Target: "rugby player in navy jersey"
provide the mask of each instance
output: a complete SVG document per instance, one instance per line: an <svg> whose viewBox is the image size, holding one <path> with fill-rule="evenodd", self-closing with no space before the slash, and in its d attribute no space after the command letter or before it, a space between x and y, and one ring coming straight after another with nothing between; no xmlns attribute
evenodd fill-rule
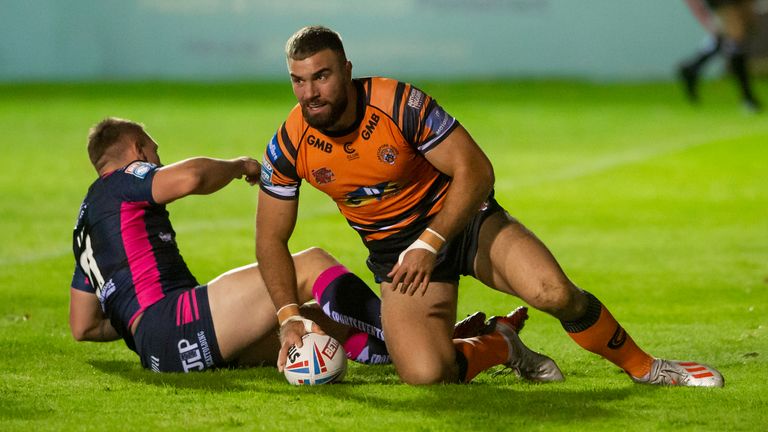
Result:
<svg viewBox="0 0 768 432"><path fill-rule="evenodd" d="M122 338L139 356L144 367L160 372L173 371L187 372L229 365L275 364L278 350L276 311L266 290L257 264L240 267L223 274L205 285L200 285L187 267L180 253L165 204L191 194L210 194L243 177L251 186L259 182L260 163L248 157L227 160L197 157L165 166L161 166L157 145L139 123L109 117L93 127L88 138L89 157L99 176L90 187L82 203L73 236L73 247L76 263L70 291L70 329L77 341L112 341ZM301 308L356 354L355 360L365 363L389 363L389 358L382 339L379 300L366 284L322 249L313 248L293 255L298 302L303 303L314 298L339 321L350 326L333 323L316 307ZM341 302L334 301L337 294L345 299Z"/></svg>

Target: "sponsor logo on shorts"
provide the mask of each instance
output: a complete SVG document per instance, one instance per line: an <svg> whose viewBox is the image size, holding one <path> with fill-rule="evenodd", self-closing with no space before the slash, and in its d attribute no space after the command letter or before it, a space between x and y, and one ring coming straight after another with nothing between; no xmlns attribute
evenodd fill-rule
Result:
<svg viewBox="0 0 768 432"><path fill-rule="evenodd" d="M198 331L197 335L203 355L204 361L208 367L212 367L214 364L207 338L204 331Z"/></svg>
<svg viewBox="0 0 768 432"><path fill-rule="evenodd" d="M161 372L160 369L160 360L158 357L154 356L150 356L150 369L155 372Z"/></svg>
<svg viewBox="0 0 768 432"><path fill-rule="evenodd" d="M173 242L173 235L174 234L170 233L159 232L158 236L160 240L166 243Z"/></svg>
<svg viewBox="0 0 768 432"><path fill-rule="evenodd" d="M201 370L205 369L205 365L202 361L202 356L198 343L191 343L185 339L181 339L177 345L181 363L184 372L189 372L192 370Z"/></svg>
<svg viewBox="0 0 768 432"><path fill-rule="evenodd" d="M114 281L110 278L101 288L97 288L96 293L98 299L101 304L102 310L106 310L106 302L109 297L115 292L116 288Z"/></svg>
<svg viewBox="0 0 768 432"><path fill-rule="evenodd" d="M203 370L207 367L212 367L214 364L208 341L204 331L199 331L196 335L198 340L196 344L182 338L177 345L181 363L184 372L189 372L193 370Z"/></svg>

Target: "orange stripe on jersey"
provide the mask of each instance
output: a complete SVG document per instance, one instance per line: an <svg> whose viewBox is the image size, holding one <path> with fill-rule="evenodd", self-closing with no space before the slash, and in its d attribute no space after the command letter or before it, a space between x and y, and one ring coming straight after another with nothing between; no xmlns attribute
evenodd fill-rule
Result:
<svg viewBox="0 0 768 432"><path fill-rule="evenodd" d="M294 108L265 151L262 189L276 196L293 199L297 196L300 180L305 180L331 197L341 212L366 241L384 239L416 224L423 224L441 208L450 180L426 160L423 154L441 143L457 124L432 98L411 85L384 78L368 78L354 81L357 94L358 117L352 128L340 134L332 134L310 127L304 120L299 105Z"/></svg>

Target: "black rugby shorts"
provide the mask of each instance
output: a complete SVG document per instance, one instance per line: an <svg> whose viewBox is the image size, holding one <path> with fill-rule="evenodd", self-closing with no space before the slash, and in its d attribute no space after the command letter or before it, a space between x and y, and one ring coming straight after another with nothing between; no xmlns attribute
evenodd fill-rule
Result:
<svg viewBox="0 0 768 432"><path fill-rule="evenodd" d="M162 299L145 310L134 335L136 350L140 357L142 366L157 372L189 372L227 366L222 359L215 334L208 298L208 286L204 285L188 290L179 290L168 294Z"/></svg>
<svg viewBox="0 0 768 432"><path fill-rule="evenodd" d="M497 203L492 194L481 207L466 227L464 231L451 240L439 251L434 269L430 278L432 282L446 282L457 283L461 275L474 276L474 259L477 253L480 228L487 217L497 212L505 210ZM368 267L374 275L377 283L392 281L387 275L396 264L403 247L388 250L379 245L376 251L371 251L366 262ZM422 234L418 231L405 241L401 239L397 240L400 245L413 243ZM378 243L386 242L385 238Z"/></svg>

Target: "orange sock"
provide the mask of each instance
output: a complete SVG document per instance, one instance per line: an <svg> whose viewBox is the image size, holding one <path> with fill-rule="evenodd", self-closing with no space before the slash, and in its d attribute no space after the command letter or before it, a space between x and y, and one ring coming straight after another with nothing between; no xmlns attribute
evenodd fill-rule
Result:
<svg viewBox="0 0 768 432"><path fill-rule="evenodd" d="M583 348L605 358L618 366L634 377L640 378L650 372L653 358L637 346L631 337L621 326L607 309L591 294L587 293L590 298L590 305L584 318L576 322L563 323L564 327L572 339Z"/></svg>
<svg viewBox="0 0 768 432"><path fill-rule="evenodd" d="M463 357L466 361L466 366L459 369L465 369L464 376L459 377L460 382L469 383L473 378L481 372L489 368L506 362L509 355L509 348L505 339L500 333L496 332L490 334L481 336L463 339L454 339L453 342L457 353L457 357Z"/></svg>

